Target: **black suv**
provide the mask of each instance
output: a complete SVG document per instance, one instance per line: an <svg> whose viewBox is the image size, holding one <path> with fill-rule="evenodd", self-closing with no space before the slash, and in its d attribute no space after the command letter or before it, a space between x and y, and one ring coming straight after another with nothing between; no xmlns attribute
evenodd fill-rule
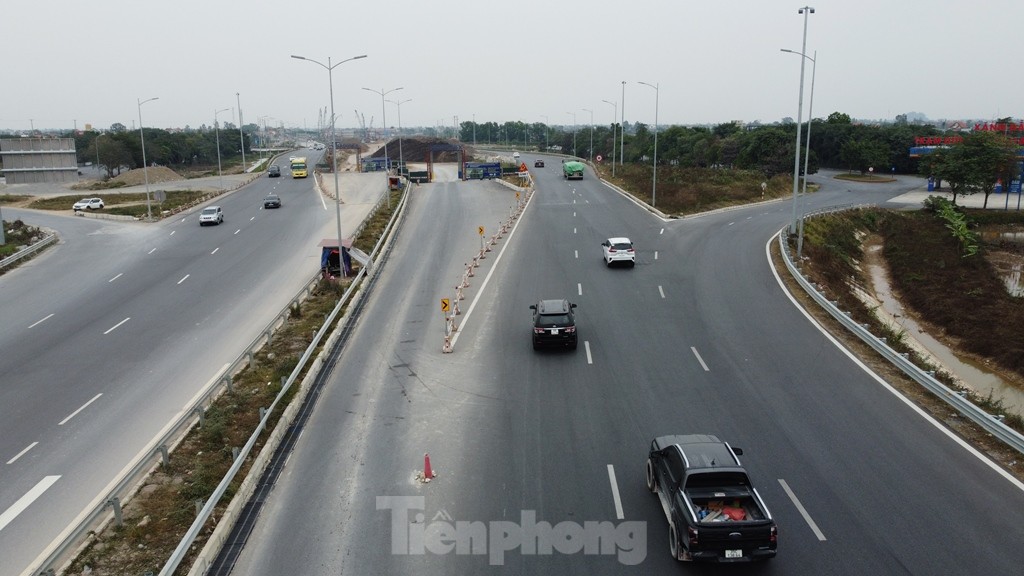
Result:
<svg viewBox="0 0 1024 576"><path fill-rule="evenodd" d="M268 169L268 177L280 177L281 173L279 165L271 165Z"/></svg>
<svg viewBox="0 0 1024 576"><path fill-rule="evenodd" d="M541 300L535 305L529 306L533 312L533 327L532 342L535 350L545 346L551 346L566 347L572 350L577 349L577 336L574 309L578 306L564 299L555 299L553 300Z"/></svg>

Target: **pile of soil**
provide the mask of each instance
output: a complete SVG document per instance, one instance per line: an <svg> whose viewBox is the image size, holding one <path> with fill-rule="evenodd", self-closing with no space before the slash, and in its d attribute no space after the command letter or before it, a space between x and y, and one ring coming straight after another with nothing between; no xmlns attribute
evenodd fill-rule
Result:
<svg viewBox="0 0 1024 576"><path fill-rule="evenodd" d="M447 145L460 143L437 138L411 138L403 137L401 143L401 156L405 158L407 162L427 162L430 154L430 146L442 144ZM433 160L437 162L458 162L458 153L450 150L445 152L435 152ZM394 137L387 144L387 155L391 158L398 158L400 154L400 145L398 137ZM369 156L373 158L383 158L386 153L383 146Z"/></svg>
<svg viewBox="0 0 1024 576"><path fill-rule="evenodd" d="M122 182L127 186L143 185L147 176L150 183L184 180L185 178L169 168L162 166L151 167L144 171L143 169L134 169L123 173L112 179L111 182L119 183Z"/></svg>

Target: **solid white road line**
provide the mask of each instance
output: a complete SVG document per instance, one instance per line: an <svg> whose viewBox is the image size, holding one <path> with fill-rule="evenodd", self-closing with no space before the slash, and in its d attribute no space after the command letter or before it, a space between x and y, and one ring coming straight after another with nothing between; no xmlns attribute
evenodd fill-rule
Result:
<svg viewBox="0 0 1024 576"><path fill-rule="evenodd" d="M211 255L216 254L216 252L220 249L218 248L220 247L216 248L211 252Z"/></svg>
<svg viewBox="0 0 1024 576"><path fill-rule="evenodd" d="M608 463L607 467L616 513L617 520L624 520L624 515L613 465Z"/></svg>
<svg viewBox="0 0 1024 576"><path fill-rule="evenodd" d="M28 446L8 461L7 460L7 464L11 464L18 460L18 459L29 451L37 445L38 445L38 442L34 442Z"/></svg>
<svg viewBox="0 0 1024 576"><path fill-rule="evenodd" d="M30 325L28 328L32 328L40 324L45 321L54 316L53 312L45 317Z"/></svg>
<svg viewBox="0 0 1024 576"><path fill-rule="evenodd" d="M659 284L658 288L660 296L664 299L665 298L665 294L662 286L660 285Z"/></svg>
<svg viewBox="0 0 1024 576"><path fill-rule="evenodd" d="M585 346L585 350L587 358L587 363L592 365L593 361L591 352L589 344L589 340L584 342Z"/></svg>
<svg viewBox="0 0 1024 576"><path fill-rule="evenodd" d="M102 396L104 394L99 393L79 408L69 415L64 419L58 423L58 426L63 425L82 411Z"/></svg>
<svg viewBox="0 0 1024 576"><path fill-rule="evenodd" d="M9 508L0 515L0 532L22 512L45 492L49 488L62 477L58 475L53 476L46 476Z"/></svg>
<svg viewBox="0 0 1024 576"><path fill-rule="evenodd" d="M180 279L177 283L179 285L183 283L190 275L191 274L186 274L185 276Z"/></svg>
<svg viewBox="0 0 1024 576"><path fill-rule="evenodd" d="M117 324L105 331L103 334L106 335L108 334L122 325L129 320L130 320L130 317L126 317L126 318Z"/></svg>
<svg viewBox="0 0 1024 576"><path fill-rule="evenodd" d="M582 296L582 287L581 283L578 283L578 295Z"/></svg>
<svg viewBox="0 0 1024 576"><path fill-rule="evenodd" d="M108 280L108 283L110 283L116 280L122 276L123 274L124 273L119 273L112 278Z"/></svg>
<svg viewBox="0 0 1024 576"><path fill-rule="evenodd" d="M710 371L708 367L695 347L691 347L692 352L702 367L706 372Z"/></svg>
<svg viewBox="0 0 1024 576"><path fill-rule="evenodd" d="M784 479L777 479L806 522L815 534L819 541L825 541L826 538L788 485Z"/></svg>

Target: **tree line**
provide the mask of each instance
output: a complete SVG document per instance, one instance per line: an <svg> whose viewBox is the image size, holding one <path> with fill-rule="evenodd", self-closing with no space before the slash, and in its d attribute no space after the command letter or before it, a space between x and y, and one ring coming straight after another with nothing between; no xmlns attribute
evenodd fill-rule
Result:
<svg viewBox="0 0 1024 576"><path fill-rule="evenodd" d="M660 126L658 132L658 164L691 167L722 166L757 170L768 176L792 172L797 124L792 122L776 125L742 125L727 123L714 126ZM854 123L848 114L834 112L824 119L802 124L802 147L806 146L807 131L810 127L810 148L808 171L814 173L821 167L867 172L871 168L880 173L919 173L919 160L909 156L915 137L940 135L944 131L932 125L909 124L904 119L888 125L869 125ZM462 122L458 136L461 141L496 144L542 149L547 146L559 146L563 152L585 158L603 156L607 162L612 157L613 137L616 141L615 160L620 158L618 139L622 138L621 125L576 125L575 137L570 127L516 121L502 123L488 122L484 123ZM625 131L624 162L650 162L654 155L654 131L650 125L626 122ZM591 129L593 129L593 149L591 149Z"/></svg>
<svg viewBox="0 0 1024 576"><path fill-rule="evenodd" d="M203 126L199 128L188 128L178 131L171 131L155 128L143 128L146 161L153 165L161 165L173 168L197 168L217 165L218 139L217 129ZM139 130L128 130L123 124L114 124L107 132L85 131L67 135L74 138L79 163L93 162L103 168L110 178L124 170L143 167L143 156ZM251 137L259 131L256 124L244 125L241 136L237 126L226 122L219 130L220 157L222 161L241 157L243 144L247 154L251 152Z"/></svg>

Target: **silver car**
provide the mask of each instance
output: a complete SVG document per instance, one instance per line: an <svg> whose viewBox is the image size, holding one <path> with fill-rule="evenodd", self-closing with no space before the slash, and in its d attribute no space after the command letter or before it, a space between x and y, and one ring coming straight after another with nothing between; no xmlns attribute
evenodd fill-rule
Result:
<svg viewBox="0 0 1024 576"><path fill-rule="evenodd" d="M210 224L218 225L224 221L223 210L218 206L210 206L203 209L199 217L199 222L201 226L204 226Z"/></svg>

